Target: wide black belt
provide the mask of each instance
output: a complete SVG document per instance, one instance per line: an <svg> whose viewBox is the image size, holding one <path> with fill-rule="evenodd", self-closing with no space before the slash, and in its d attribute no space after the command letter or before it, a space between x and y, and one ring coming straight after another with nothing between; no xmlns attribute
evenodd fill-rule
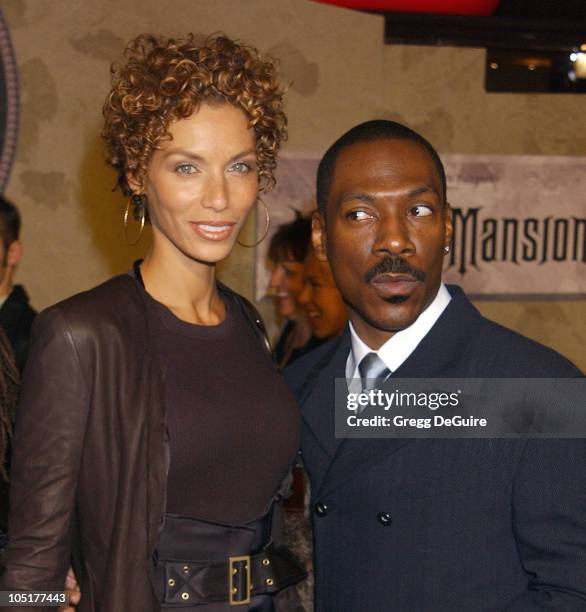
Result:
<svg viewBox="0 0 586 612"><path fill-rule="evenodd" d="M154 559L156 590L162 604L173 607L192 606L206 603L226 601L235 606L248 603L253 596L272 594L305 578L307 574L301 564L286 547L276 546L270 536L272 516L270 512L258 520L239 526L227 525L168 514L158 544Z"/></svg>
<svg viewBox="0 0 586 612"><path fill-rule="evenodd" d="M299 562L286 547L277 547L269 546L257 554L231 557L224 563L207 564L199 562L164 560L158 561L164 567L165 579L164 604L182 604L193 605L221 601L227 601L234 606L250 603L252 596L275 593L306 578L307 574Z"/></svg>

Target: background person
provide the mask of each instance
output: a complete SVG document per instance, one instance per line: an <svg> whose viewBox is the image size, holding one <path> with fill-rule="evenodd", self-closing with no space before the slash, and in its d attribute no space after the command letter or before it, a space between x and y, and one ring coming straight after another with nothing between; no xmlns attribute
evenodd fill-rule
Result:
<svg viewBox="0 0 586 612"><path fill-rule="evenodd" d="M347 308L335 283L329 263L325 261L320 261L311 247L304 263L304 286L298 297L299 303L303 308L309 320L314 335L322 341L335 337L342 333L348 319Z"/></svg>
<svg viewBox="0 0 586 612"><path fill-rule="evenodd" d="M10 444L18 397L19 375L14 359L14 355L11 346L2 330L0 328L0 550L4 547L7 541L7 533L9 493L10 451Z"/></svg>
<svg viewBox="0 0 586 612"><path fill-rule="evenodd" d="M29 347L31 328L36 312L30 306L28 296L22 285L13 285L15 270L23 255L23 247L20 238L21 220L19 212L15 205L0 194L0 325L3 329L13 349L17 367L22 374Z"/></svg>
<svg viewBox="0 0 586 612"><path fill-rule="evenodd" d="M277 315L284 323L274 348L276 362L281 369L320 344L314 335L305 310L301 308L298 299L304 283L304 261L310 248L311 234L311 219L303 216L297 212L295 220L280 226L271 239L268 251L268 258L271 268L270 291L275 303Z"/></svg>
<svg viewBox="0 0 586 612"><path fill-rule="evenodd" d="M36 321L15 431L9 535L0 590L62 590L71 557L82 591L79 611L141 610L219 611L231 609L230 599L242 603L241 610L295 610L294 592L287 588L305 575L288 552L274 543L271 517L274 504L282 496L299 442L299 418L295 402L266 349L264 327L252 305L216 280L215 265L228 256L260 190L271 188L277 152L285 133L282 93L273 64L254 49L217 35L198 45L191 36L184 40L140 36L129 44L124 64L114 69L112 87L104 106L107 157L138 218L152 223L153 242L144 261L135 263L134 270L45 310Z"/></svg>

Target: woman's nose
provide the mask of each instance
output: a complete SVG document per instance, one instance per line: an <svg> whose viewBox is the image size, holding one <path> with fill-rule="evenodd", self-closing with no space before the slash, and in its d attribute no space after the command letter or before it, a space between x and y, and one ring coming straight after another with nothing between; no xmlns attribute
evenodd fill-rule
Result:
<svg viewBox="0 0 586 612"><path fill-rule="evenodd" d="M210 208L218 212L227 208L229 201L228 189L225 177L223 176L210 176L206 182L205 190L202 204L206 208Z"/></svg>
<svg viewBox="0 0 586 612"><path fill-rule="evenodd" d="M283 272L281 266L277 264L273 269L271 273L269 287L273 289L277 289L282 281L283 277Z"/></svg>

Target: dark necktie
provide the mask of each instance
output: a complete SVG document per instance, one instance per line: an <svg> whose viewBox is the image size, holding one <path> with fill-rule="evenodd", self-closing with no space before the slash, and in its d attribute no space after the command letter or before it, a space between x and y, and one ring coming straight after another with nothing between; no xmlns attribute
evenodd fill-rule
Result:
<svg viewBox="0 0 586 612"><path fill-rule="evenodd" d="M358 366L362 384L362 390L365 391L376 389L390 376L391 372L381 358L375 352L370 352L363 358Z"/></svg>

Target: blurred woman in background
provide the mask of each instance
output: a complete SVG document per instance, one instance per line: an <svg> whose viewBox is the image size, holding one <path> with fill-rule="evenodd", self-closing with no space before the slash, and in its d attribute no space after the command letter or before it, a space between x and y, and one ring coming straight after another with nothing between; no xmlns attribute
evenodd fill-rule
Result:
<svg viewBox="0 0 586 612"><path fill-rule="evenodd" d="M281 369L321 343L314 335L306 313L299 303L298 298L304 283L304 262L310 246L311 236L311 220L297 212L294 221L280 226L271 239L268 251L268 258L271 270L270 291L275 303L277 316L283 323L279 336L276 341L274 350L276 363Z"/></svg>
<svg viewBox="0 0 586 612"><path fill-rule="evenodd" d="M314 335L322 342L341 334L348 319L347 308L335 283L329 263L318 259L312 246L309 251L304 263L303 289L298 296L298 301L308 317Z"/></svg>
<svg viewBox="0 0 586 612"><path fill-rule="evenodd" d="M285 133L282 93L273 63L253 49L219 35L202 43L141 35L128 46L125 63L113 70L112 87L104 107L107 160L116 171L120 186L129 199L125 215L152 225L152 245L145 259L127 273L45 310L36 321L14 441L10 530L0 590L62 590L71 555L82 593L79 611L219 611L238 605L249 611L295 610L294 591L287 588L305 575L287 550L274 543L272 508L283 493L299 443L300 423L295 401L272 362L261 319L249 303L216 280L216 264L228 256L260 192L272 188L276 156Z"/></svg>

